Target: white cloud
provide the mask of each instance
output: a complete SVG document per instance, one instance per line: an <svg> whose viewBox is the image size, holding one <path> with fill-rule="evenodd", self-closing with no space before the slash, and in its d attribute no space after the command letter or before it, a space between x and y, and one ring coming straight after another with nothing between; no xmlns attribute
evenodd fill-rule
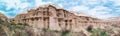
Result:
<svg viewBox="0 0 120 36"><path fill-rule="evenodd" d="M102 19L105 18L112 17L114 15L109 14L111 13L109 12L113 10L103 6L97 6L94 8L89 10L88 13L89 14L90 14Z"/></svg>
<svg viewBox="0 0 120 36"><path fill-rule="evenodd" d="M43 0L35 0L35 5L38 6L42 4L43 4L42 1Z"/></svg>
<svg viewBox="0 0 120 36"><path fill-rule="evenodd" d="M94 7L96 8L90 9L89 8L89 7L82 5L81 6L77 5L79 6L74 6L71 8L69 9L71 10L81 12L91 15L92 15L99 18L103 19L106 18L114 16L110 14L110 10L111 11L113 10L108 8L109 7L99 6Z"/></svg>
<svg viewBox="0 0 120 36"><path fill-rule="evenodd" d="M70 3L66 3L72 5L76 5L80 2L68 2Z"/></svg>
<svg viewBox="0 0 120 36"><path fill-rule="evenodd" d="M23 9L30 6L30 3L26 2L24 3L20 1L22 0L3 0L1 1L7 4L6 6L7 6L6 10L8 10L12 8L14 8L16 10L20 9L18 8Z"/></svg>
<svg viewBox="0 0 120 36"><path fill-rule="evenodd" d="M114 6L120 6L119 2L120 4L120 0L113 0L111 1L115 2Z"/></svg>
<svg viewBox="0 0 120 36"><path fill-rule="evenodd" d="M57 5L63 8L63 5L61 4L59 4Z"/></svg>
<svg viewBox="0 0 120 36"><path fill-rule="evenodd" d="M96 5L101 3L101 1L99 0L82 0L83 4L86 5Z"/></svg>
<svg viewBox="0 0 120 36"><path fill-rule="evenodd" d="M37 7L44 4L53 3L51 2L42 2L42 0L35 0L35 6L37 6Z"/></svg>
<svg viewBox="0 0 120 36"><path fill-rule="evenodd" d="M86 6L83 5L79 6L73 6L72 8L68 8L71 10L76 11L84 12L88 11L89 8Z"/></svg>
<svg viewBox="0 0 120 36"><path fill-rule="evenodd" d="M25 10L25 8L29 7L33 4L31 4L28 2L23 2L20 0L2 0L0 1L6 3L6 9L5 10L10 10L11 8L14 9L13 11L3 12L4 10L2 11L1 9L2 13L3 13L9 17L10 16L14 14L20 13L18 12ZM12 13L14 13L10 15L7 14Z"/></svg>
<svg viewBox="0 0 120 36"><path fill-rule="evenodd" d="M31 3L23 3L19 4L19 6L16 6L16 9L20 9L18 8L22 9L26 8L31 5L29 4Z"/></svg>
<svg viewBox="0 0 120 36"><path fill-rule="evenodd" d="M0 11L0 13L6 13L4 11Z"/></svg>
<svg viewBox="0 0 120 36"><path fill-rule="evenodd" d="M7 5L7 10L13 7L16 7L15 3L16 4L20 4L22 2L19 0L2 0L3 3L4 1Z"/></svg>

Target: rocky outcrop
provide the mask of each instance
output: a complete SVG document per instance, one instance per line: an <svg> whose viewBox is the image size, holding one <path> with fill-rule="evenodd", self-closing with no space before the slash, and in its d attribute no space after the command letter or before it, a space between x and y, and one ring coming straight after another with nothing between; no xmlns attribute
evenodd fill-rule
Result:
<svg viewBox="0 0 120 36"><path fill-rule="evenodd" d="M8 27L8 30L4 29L6 32L2 32L5 33L10 30L12 29L12 32L15 32L12 34L10 34L10 32L6 34L12 36L14 33L14 36L20 36L24 35L29 36L92 36L90 35L97 36L103 36L101 35L106 36L104 35L109 36L120 36L117 34L120 34L119 29L120 31L120 20L114 20L116 19L108 20L104 20L96 18L92 16L80 13L74 13L73 11L69 11L61 8L55 5L51 4L47 4L36 8L29 9L28 11L23 11L26 13L21 13L17 15L13 18L12 19L8 19L2 14L0 14L0 18L3 20L7 20L6 19L10 21L10 22L5 21L1 22L0 23L6 27L7 29ZM3 30L3 28L1 29L0 27L0 30ZM25 30L21 30L21 28L23 29ZM1 32L0 34L1 36ZM14 22L16 23L13 23Z"/></svg>
<svg viewBox="0 0 120 36"><path fill-rule="evenodd" d="M32 31L35 33L41 33L37 35L41 35L40 36L44 34L46 34L43 36L48 36L49 35L54 36L53 34L56 32L43 32L42 29L48 29L53 31L63 31L70 30L72 32L72 36L80 36L79 34L81 34L81 36L83 35L83 36L87 36L91 35L91 33L87 31L88 26L92 25L93 27L91 28L95 29L99 28L103 30L105 30L112 27L117 28L118 28L119 25L118 25L120 21L106 20L99 19L92 16L80 13L74 13L73 11L69 11L61 8L52 4L45 4L47 5L43 5L39 7L30 9L31 10L25 11L27 13L22 14L18 14L14 19L13 17L14 22L19 23L26 23L30 26L32 27ZM58 35L55 35L56 36L63 35L59 32ZM82 33L79 33L80 32L82 31ZM109 34L109 31L105 31L108 32ZM75 33L76 31L77 33ZM78 35L76 34L78 33ZM116 26L118 27L115 27ZM75 34L77 35L74 35Z"/></svg>
<svg viewBox="0 0 120 36"><path fill-rule="evenodd" d="M4 20L5 22L7 19L7 18L4 14L0 13L0 19Z"/></svg>
<svg viewBox="0 0 120 36"><path fill-rule="evenodd" d="M88 16L84 14L79 14L73 13L70 11L68 11L64 9L54 6L56 5L50 4L46 4L48 5L44 5L36 8L31 9L25 12L28 12L26 13L17 15L14 19L15 22L18 23L26 23L31 26L34 27L42 29L59 30L58 31L64 30L68 30L77 31L77 32L81 30L82 29L80 29L82 25L84 28L90 24L93 24L98 22L99 25L100 23L99 24L100 19L94 18L90 16Z"/></svg>

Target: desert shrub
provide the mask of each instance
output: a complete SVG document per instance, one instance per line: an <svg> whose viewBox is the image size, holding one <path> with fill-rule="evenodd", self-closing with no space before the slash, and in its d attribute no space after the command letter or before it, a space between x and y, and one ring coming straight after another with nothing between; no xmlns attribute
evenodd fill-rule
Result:
<svg viewBox="0 0 120 36"><path fill-rule="evenodd" d="M26 30L25 29L26 24L22 24L21 22L21 25L17 24L13 22L11 22L3 21L1 18L0 21L0 27L3 27L3 29L8 29L4 31L7 31L4 33L8 32L12 32L11 33L7 33L7 35L14 35L18 34L19 35L20 34L22 36L27 36L27 33L19 33L18 31ZM0 34L1 34L1 33L0 32Z"/></svg>
<svg viewBox="0 0 120 36"><path fill-rule="evenodd" d="M90 36L108 36L108 34L104 31L103 31L100 29L93 29L91 33L93 34Z"/></svg>
<svg viewBox="0 0 120 36"><path fill-rule="evenodd" d="M68 33L69 35L70 31L69 30L65 30L64 32L63 30L61 36L67 36Z"/></svg>
<svg viewBox="0 0 120 36"><path fill-rule="evenodd" d="M0 36L7 36L7 35L4 30L1 26L0 24Z"/></svg>
<svg viewBox="0 0 120 36"><path fill-rule="evenodd" d="M100 36L108 36L108 34L107 33L102 31L100 34L102 35Z"/></svg>
<svg viewBox="0 0 120 36"><path fill-rule="evenodd" d="M24 32L16 32L12 35L15 36L30 36L28 33Z"/></svg>
<svg viewBox="0 0 120 36"><path fill-rule="evenodd" d="M44 29L46 28L42 29L42 31L47 32L51 32L51 30L49 29Z"/></svg>
<svg viewBox="0 0 120 36"><path fill-rule="evenodd" d="M0 20L0 23L4 22L1 18Z"/></svg>
<svg viewBox="0 0 120 36"><path fill-rule="evenodd" d="M57 32L57 33L62 31L55 30L52 32Z"/></svg>
<svg viewBox="0 0 120 36"><path fill-rule="evenodd" d="M9 23L12 25L16 25L16 23L12 22Z"/></svg>

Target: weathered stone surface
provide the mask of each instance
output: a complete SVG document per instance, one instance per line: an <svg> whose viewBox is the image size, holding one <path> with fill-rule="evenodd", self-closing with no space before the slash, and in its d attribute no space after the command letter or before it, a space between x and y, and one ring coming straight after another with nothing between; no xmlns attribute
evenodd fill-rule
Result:
<svg viewBox="0 0 120 36"><path fill-rule="evenodd" d="M56 33L54 32L41 32L40 30L44 29L48 29L52 30L61 31L69 30L73 32L79 32L83 31L84 33L72 33L73 35L71 36L80 36L80 34L83 34L81 36L83 35L84 36L88 36L89 34L90 33L86 31L87 27L90 25L94 26L93 27L93 29L99 28L102 29L106 29L112 27L117 28L119 28L120 26L120 19L119 21L117 20L112 20L114 19L110 20L104 20L96 18L93 17L85 14L73 13L75 12L68 11L64 9L57 7L56 6L51 4L47 4L47 5L42 6L28 10L29 11L25 11L28 12L23 14L18 14L17 16L12 19L13 20L15 21L13 22L20 23L26 23L33 28L32 32L36 33L40 33L39 36L42 36L40 35L45 36L50 36L48 35L53 36L55 36L57 35L53 35ZM35 36L35 35L38 36L36 34L32 34ZM59 32L58 35L57 36L58 36L59 36ZM42 35L45 34L47 35ZM108 27L109 25L110 27ZM86 34L88 35L85 35Z"/></svg>

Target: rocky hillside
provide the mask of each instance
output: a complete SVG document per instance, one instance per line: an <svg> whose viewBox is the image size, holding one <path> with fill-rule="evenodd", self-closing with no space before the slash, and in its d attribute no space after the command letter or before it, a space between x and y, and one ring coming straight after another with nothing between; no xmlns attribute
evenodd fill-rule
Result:
<svg viewBox="0 0 120 36"><path fill-rule="evenodd" d="M0 13L0 19L5 20L3 21L7 20L7 18L4 14Z"/></svg>
<svg viewBox="0 0 120 36"><path fill-rule="evenodd" d="M3 21L1 18L0 20L0 36L120 36L120 28L112 26L107 26L106 29L98 29L100 28L96 29L92 28L92 26L88 26L88 28L80 32L71 32L70 30L62 31L56 31L47 29L39 30L40 29L38 28L34 28L29 26L25 24L24 25L20 23L18 24L13 23L15 22L11 22ZM35 29L38 30L40 31L38 32L34 31ZM85 33L86 32L88 33Z"/></svg>
<svg viewBox="0 0 120 36"><path fill-rule="evenodd" d="M21 25L20 23L19 24L15 24L14 22L8 22L8 21L5 21L8 20L7 17L0 13L0 36L26 36L27 32L25 32L25 29L26 29L27 25ZM5 20L6 19L6 20Z"/></svg>
<svg viewBox="0 0 120 36"><path fill-rule="evenodd" d="M93 28L93 26L98 25L98 24L86 26L86 28L81 28L83 27L79 28L82 30L79 32L74 32L70 30L65 30L59 31L47 29L42 29L30 26L25 23L15 23L14 21L10 21L12 20L8 18L4 15L0 13L0 36L120 36L120 27L117 26L120 26L120 23L111 24L105 25L105 28L98 28L100 27L96 28ZM109 21L112 22L120 22L120 21ZM79 15L85 16L87 15L80 14ZM24 14L23 14L19 16L24 16ZM21 17L17 17L17 19L19 18ZM62 8L57 8L60 9ZM33 11L32 13L34 13ZM114 20L113 18L112 20ZM32 25L34 25L33 23Z"/></svg>

